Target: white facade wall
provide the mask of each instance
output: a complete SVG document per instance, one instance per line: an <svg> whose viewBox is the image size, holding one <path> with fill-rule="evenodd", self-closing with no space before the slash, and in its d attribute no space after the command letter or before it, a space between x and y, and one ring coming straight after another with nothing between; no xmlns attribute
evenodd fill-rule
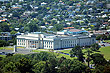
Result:
<svg viewBox="0 0 110 73"><path fill-rule="evenodd" d="M10 1L8 0L0 0L0 1L4 2L5 1Z"/></svg>
<svg viewBox="0 0 110 73"><path fill-rule="evenodd" d="M68 48L72 48L76 46L88 46L92 44L96 43L96 41L95 37L86 36L85 38L84 36L80 37L82 36L78 37L70 36L64 37L58 36L60 37L56 36L58 37L52 36L54 37L50 36L52 37L44 37L44 35L42 34L34 35L33 33L32 35L30 34L25 36L24 35L18 36L17 37L17 46L20 46L32 49L40 49L38 48L45 49L55 49Z"/></svg>

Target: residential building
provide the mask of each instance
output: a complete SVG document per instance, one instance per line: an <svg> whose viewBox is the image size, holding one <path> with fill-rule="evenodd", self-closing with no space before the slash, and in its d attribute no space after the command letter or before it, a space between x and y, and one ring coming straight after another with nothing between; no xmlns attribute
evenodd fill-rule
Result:
<svg viewBox="0 0 110 73"><path fill-rule="evenodd" d="M0 40L6 40L4 41L12 40L12 37L10 33L8 32L1 32L0 35Z"/></svg>
<svg viewBox="0 0 110 73"><path fill-rule="evenodd" d="M0 0L0 1L5 2L6 1L10 1L8 0Z"/></svg>
<svg viewBox="0 0 110 73"><path fill-rule="evenodd" d="M42 2L41 5L42 6L46 5L48 3Z"/></svg>

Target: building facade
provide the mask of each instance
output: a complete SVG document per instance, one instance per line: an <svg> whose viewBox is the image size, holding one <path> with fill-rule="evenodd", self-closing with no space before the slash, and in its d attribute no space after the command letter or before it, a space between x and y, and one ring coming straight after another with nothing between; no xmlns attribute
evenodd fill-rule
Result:
<svg viewBox="0 0 110 73"><path fill-rule="evenodd" d="M94 36L92 35L88 35L84 36L83 34L83 36L79 35L81 36L77 35L57 35L49 34L45 34L38 32L36 33L30 33L22 35L17 36L17 46L21 46L29 49L41 49L39 48L44 49L57 49L68 48L72 48L76 46L88 46L92 44L96 43L96 40Z"/></svg>
<svg viewBox="0 0 110 73"><path fill-rule="evenodd" d="M7 41L12 40L12 35L8 32L1 32L0 35L0 40L4 40Z"/></svg>
<svg viewBox="0 0 110 73"><path fill-rule="evenodd" d="M5 2L6 1L10 1L8 0L0 0L0 1Z"/></svg>

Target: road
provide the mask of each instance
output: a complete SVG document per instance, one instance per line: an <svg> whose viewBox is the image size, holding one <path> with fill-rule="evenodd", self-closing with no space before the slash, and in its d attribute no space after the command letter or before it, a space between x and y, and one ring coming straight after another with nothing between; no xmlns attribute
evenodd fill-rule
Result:
<svg viewBox="0 0 110 73"><path fill-rule="evenodd" d="M15 52L12 50L0 50L0 52L12 53L17 54L28 54L37 53L35 52L30 52L33 50L25 49L17 49L17 52Z"/></svg>
<svg viewBox="0 0 110 73"><path fill-rule="evenodd" d="M101 42L99 43L100 47L101 45L105 45L105 47L108 46L110 46L110 44L109 43L105 43Z"/></svg>

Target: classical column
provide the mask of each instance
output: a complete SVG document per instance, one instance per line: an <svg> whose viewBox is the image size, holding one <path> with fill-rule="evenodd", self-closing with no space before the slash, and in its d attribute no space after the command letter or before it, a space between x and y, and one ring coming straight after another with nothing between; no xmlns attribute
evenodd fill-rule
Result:
<svg viewBox="0 0 110 73"><path fill-rule="evenodd" d="M17 52L17 49L15 44L14 47L14 52Z"/></svg>

